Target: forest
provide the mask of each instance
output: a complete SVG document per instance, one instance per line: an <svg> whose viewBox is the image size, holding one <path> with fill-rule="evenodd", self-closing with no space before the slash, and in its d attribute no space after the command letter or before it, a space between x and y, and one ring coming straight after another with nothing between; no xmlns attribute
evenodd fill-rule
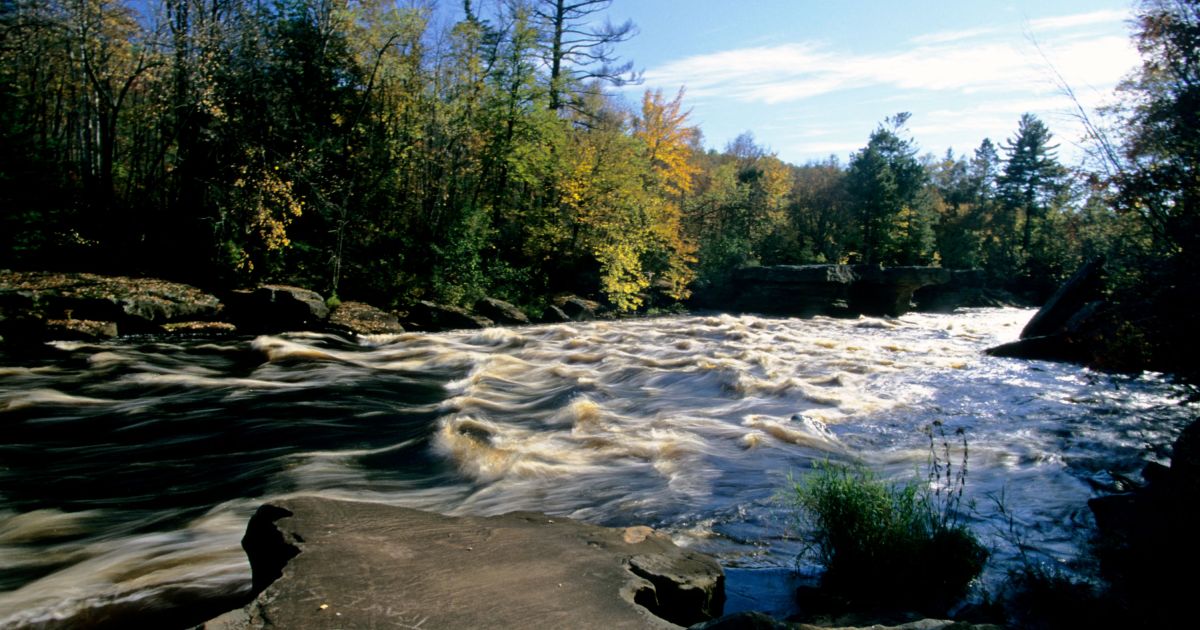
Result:
<svg viewBox="0 0 1200 630"><path fill-rule="evenodd" d="M1083 261L1102 255L1138 270L1150 259L1189 269L1196 245L1200 10L1193 1L1145 0L1137 8L1133 34L1144 64L1122 84L1119 105L1102 112L1079 111L1091 135L1087 165L1063 165L1050 129L1031 113L1015 121L1011 137L984 142L969 155L923 153L907 129L909 112L886 117L851 156L800 165L785 163L748 132L714 151L691 120L684 91L645 90L639 102L629 104L618 91L638 82L633 60L622 59L618 46L637 33L634 23L614 23L612 0L505 0L482 7L465 0L456 23L442 24L432 3L401 6L389 0L2 0L0 18L0 267L99 271L160 276L212 287L280 280L392 308L419 298L466 305L487 294L536 309L558 291L601 298L617 311L633 311L686 299L694 289L720 282L735 266L826 262L983 268L993 283L1042 300Z"/></svg>

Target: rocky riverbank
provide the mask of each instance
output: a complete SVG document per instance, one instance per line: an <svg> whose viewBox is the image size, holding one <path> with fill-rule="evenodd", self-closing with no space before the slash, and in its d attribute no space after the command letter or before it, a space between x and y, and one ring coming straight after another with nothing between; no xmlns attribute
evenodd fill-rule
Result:
<svg viewBox="0 0 1200 630"><path fill-rule="evenodd" d="M33 345L49 340L94 340L134 334L258 334L305 330L354 335L394 334L409 331L432 331L532 324L535 320L516 306L495 298L480 299L471 310L420 300L393 312L360 302L330 300L307 288L276 284L210 293L189 285L157 279L74 273L0 271L0 337L9 345ZM837 265L752 267L736 270L735 292L708 292L695 303L701 308L807 317L815 315L856 316L862 314L893 317L919 306L912 302L919 289L927 289L918 299L927 310L947 311L959 306L999 305L1005 302L985 290L972 273L920 267L889 268ZM611 315L599 303L572 295L561 295L552 300L535 321L544 323L582 321Z"/></svg>
<svg viewBox="0 0 1200 630"><path fill-rule="evenodd" d="M306 329L354 335L395 334L409 330L432 331L530 323L528 316L513 305L490 297L480 301L474 312L430 302L416 302L403 311L388 311L365 303L328 301L320 293L299 287L271 284L253 288L210 293L189 285L157 279L70 273L0 271L0 337L9 345L35 344L48 340L90 340L137 334L257 334ZM548 321L576 321L595 317L600 305L574 296L564 296L559 304L547 309Z"/></svg>

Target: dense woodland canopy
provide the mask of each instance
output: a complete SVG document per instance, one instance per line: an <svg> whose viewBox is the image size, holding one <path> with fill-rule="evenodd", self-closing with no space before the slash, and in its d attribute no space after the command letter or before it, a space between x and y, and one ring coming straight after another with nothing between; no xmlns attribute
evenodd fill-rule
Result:
<svg viewBox="0 0 1200 630"><path fill-rule="evenodd" d="M1044 295L1083 260L1102 254L1116 258L1173 257L1189 261L1196 250L1200 91L1200 12L1195 1L1148 0L1139 5L1135 37L1146 63L1123 86L1122 106L1089 121L1098 159L1087 169L1063 165L1047 125L1029 113L1014 122L1012 137L983 143L969 155L922 155L902 113L886 118L848 160L788 165L747 132L720 151L707 150L688 113L685 92L646 91L639 104L623 101L614 88L638 79L618 45L637 33L634 24L609 22L611 0L504 0L483 6L463 1L465 19L439 28L433 8L379 0L0 0L0 266L147 273L218 287L278 279L391 307L421 297L465 305L486 294L533 306L560 290L598 296L624 311L682 299L741 264L844 262L982 267L995 282Z"/></svg>

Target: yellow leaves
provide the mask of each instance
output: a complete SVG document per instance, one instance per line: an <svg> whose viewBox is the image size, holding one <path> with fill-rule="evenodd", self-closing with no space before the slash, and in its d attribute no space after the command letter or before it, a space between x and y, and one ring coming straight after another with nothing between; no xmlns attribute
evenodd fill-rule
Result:
<svg viewBox="0 0 1200 630"><path fill-rule="evenodd" d="M691 111L681 111L684 92L682 87L673 100L665 102L661 89L644 92L641 118L635 121L634 136L643 143L651 168L660 185L675 194L687 194L693 189L695 177L701 170L692 160L692 146L699 133L696 127L685 126Z"/></svg>
<svg viewBox="0 0 1200 630"><path fill-rule="evenodd" d="M603 242L597 244L594 253L601 266L601 288L619 310L633 310L641 306L644 301L640 293L650 286L650 281L642 271L641 254L636 244L627 242Z"/></svg>
<svg viewBox="0 0 1200 630"><path fill-rule="evenodd" d="M251 150L246 152L247 163L236 169L239 175L234 181L236 206L243 228L243 232L256 245L268 252L281 250L292 244L286 230L293 220L303 214L304 200L295 193L293 182L283 176L288 171L279 164L266 165L261 150ZM252 269L252 263L246 258L245 269Z"/></svg>

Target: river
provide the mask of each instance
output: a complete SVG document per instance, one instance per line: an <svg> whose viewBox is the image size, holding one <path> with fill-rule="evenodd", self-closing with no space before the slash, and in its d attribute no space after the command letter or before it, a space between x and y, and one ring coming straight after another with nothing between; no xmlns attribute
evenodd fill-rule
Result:
<svg viewBox="0 0 1200 630"><path fill-rule="evenodd" d="M1160 375L1105 375L1070 365L987 357L982 349L1017 337L1032 310L979 308L949 315L911 314L895 319L798 319L721 315L611 321L380 337L353 342L336 336L304 333L221 339L126 338L102 343L58 342L38 356L0 355L0 625L16 627L68 617L89 606L150 602L178 585L231 593L247 587L250 569L238 544L249 515L266 498L308 493L454 513L487 515L530 509L607 525L647 524L668 531L678 543L716 555L727 568L793 567L804 545L785 497L789 475L802 475L820 460L860 461L888 478L904 481L925 476L930 443L922 429L938 419L951 436L962 428L970 446L966 499L975 505L968 521L995 552L987 574L997 580L1020 554L1085 575L1090 569L1079 561L1091 524L1086 499L1119 488L1121 474L1135 477L1146 461L1168 461L1170 443L1195 413L1194 390Z"/></svg>

